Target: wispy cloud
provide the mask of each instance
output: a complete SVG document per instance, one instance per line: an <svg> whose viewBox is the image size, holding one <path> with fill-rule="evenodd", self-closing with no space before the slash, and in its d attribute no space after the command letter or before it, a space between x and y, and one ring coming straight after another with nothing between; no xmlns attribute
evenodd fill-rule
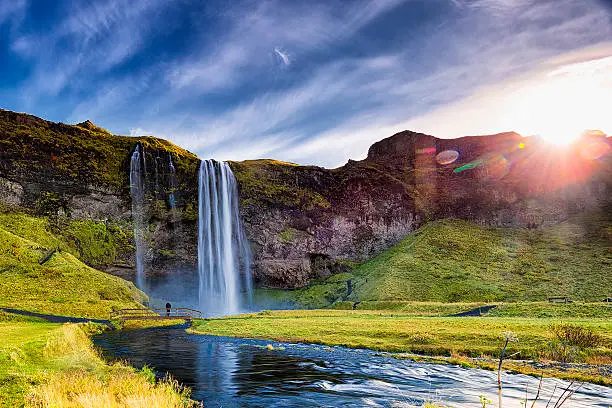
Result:
<svg viewBox="0 0 612 408"><path fill-rule="evenodd" d="M260 57L272 49L286 66L291 62L286 52L276 46L279 42L298 53L306 53L318 48L329 46L350 36L377 17L392 9L406 0L392 0L370 1L360 0L336 9L329 5L305 3L292 3L292 7L287 7L288 3L276 1L260 2L254 8L245 10L242 5L224 11L218 18L226 21L229 28L220 33L217 42L222 46L215 46L177 62L170 71L168 78L173 87L184 88L189 87L191 92L198 92L204 93L223 88L235 89L249 79L250 69L264 69L270 61Z"/></svg>
<svg viewBox="0 0 612 408"><path fill-rule="evenodd" d="M138 51L151 27L151 12L162 5L162 1L150 0L109 0L80 5L76 4L71 8L72 12L65 21L60 20L50 31L37 36L24 34L15 38L12 45L12 50L18 53L32 64L32 76L22 85L21 94L32 106L40 97L55 97L68 86L84 88L91 85L93 77L104 73L124 62Z"/></svg>
<svg viewBox="0 0 612 408"><path fill-rule="evenodd" d="M461 35L448 41L448 32L432 33L433 42L439 44L444 36L449 47L444 51L454 55L456 65L443 64L426 75L415 76L403 69L414 56L411 49L382 57L340 61L320 68L307 82L290 90L267 95L228 112L215 120L216 126L201 128L205 138L229 143L238 140L244 143L262 143L269 133L299 128L301 135L292 138L292 145L272 147L266 154L299 162L336 166L350 158L362 158L371 143L398 131L410 128L447 137L454 137L486 131L491 133L518 128L507 121L488 121L487 104L480 106L479 115L470 115L470 121L459 121L459 115L454 115L448 120L438 120L441 116L426 116L427 112L443 110L444 105L465 114L474 108L468 102L456 103L472 96L478 98L494 83L531 72L533 81L534 72L557 62L560 51L572 50L575 44L595 43L612 36L612 29L604 24L609 17L605 11L587 6L575 9L570 19L557 8L561 4L549 2L546 7L536 3L535 9L523 10L523 17L516 17L504 23L504 18L482 21L474 34ZM205 155L217 155L215 145L200 140L192 143L193 150ZM507 31L508 25L523 22L523 31ZM480 21L478 15L468 14L466 24ZM495 92L494 100L504 101L502 88ZM338 107L355 108L356 114L344 112ZM496 29L499 34L480 37L480 31L494 33ZM334 110L335 116L331 119L325 114L326 109ZM578 3L565 1L562 7ZM428 58L436 58L438 53L431 53ZM457 27L446 27L453 33ZM319 128L316 123L327 122ZM600 27L596 31L588 27ZM501 1L496 8L504 6ZM579 59L585 56L573 55Z"/></svg>
<svg viewBox="0 0 612 408"><path fill-rule="evenodd" d="M35 106L51 106L59 100L66 107L61 118L73 122L91 119L117 133L149 133L175 141L203 157L230 159L270 157L335 167L350 158L362 158L371 143L406 127L446 137L517 129L508 122L488 120L488 110L500 104L511 90L537 80L546 82L548 73L556 78L578 69L570 64L609 57L612 53L600 45L612 38L611 12L597 0L423 0L355 1L341 6L333 2L295 2L269 1L197 6L187 0L171 3L160 0L104 0L81 6L47 32L24 32L12 39L12 50L31 63L31 75L15 90ZM177 18L179 37L173 37L171 30L164 30L171 14Z"/></svg>
<svg viewBox="0 0 612 408"><path fill-rule="evenodd" d="M280 48L276 47L274 49L274 53L279 57L283 64L287 66L291 64L291 61L287 52L286 51L282 51Z"/></svg>

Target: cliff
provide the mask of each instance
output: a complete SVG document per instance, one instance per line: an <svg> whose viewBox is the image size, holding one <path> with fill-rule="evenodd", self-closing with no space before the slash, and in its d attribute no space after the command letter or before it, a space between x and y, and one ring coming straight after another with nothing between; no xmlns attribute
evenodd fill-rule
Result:
<svg viewBox="0 0 612 408"><path fill-rule="evenodd" d="M0 110L0 203L9 208L25 209L34 214L52 218L56 229L68 237L81 250L81 259L85 259L91 266L129 278L132 274L135 260L131 222L130 171L131 154L138 143L144 147L146 168L147 210L145 217L151 222L146 240L149 244L146 256L151 272L167 273L180 266L193 265L197 244L194 240L197 234L197 171L199 160L195 155L167 141L151 137L138 137L116 136L88 121L73 126L61 123L54 123L30 115ZM171 183L170 159L174 163L176 183ZM177 236L194 237L194 239L179 239L180 245L176 244ZM169 201L170 193L174 196L175 204L172 209Z"/></svg>
<svg viewBox="0 0 612 408"><path fill-rule="evenodd" d="M515 133L441 140L428 135L405 131L373 144L364 161L349 161L345 166L332 170L265 160L231 163L240 183L243 217L256 256L255 275L257 281L269 287L301 286L310 280L346 270L346 261L365 261L392 246L427 221L444 218L466 219L482 226L532 228L548 227L580 212L601 209L609 204L611 180L610 140L601 135L586 135L570 147L553 147L535 138L524 138Z"/></svg>
<svg viewBox="0 0 612 408"><path fill-rule="evenodd" d="M260 287L300 287L312 280L348 270L348 263L367 260L396 244L427 221L451 217L465 219L481 225L531 228L551 225L579 212L602 208L609 204L611 178L610 139L598 134L586 135L572 146L558 149L533 138L524 138L515 133L447 139L405 131L372 145L365 160L349 162L337 169L303 166L272 160L258 160L230 163L239 184L242 219L252 248L255 280ZM144 147L146 160L147 218L150 223L147 254L148 272L163 274L195 267L197 240L197 173L199 160L192 154L166 141L150 137L135 138L112 135L89 122L73 126L48 122L33 116L0 110L0 201L6 206L15 206L56 218L59 227L85 221L97 223L102 235L117 242L122 235L130 244L118 246L115 257L93 258L92 265L128 277L134 262L130 219L129 169L131 153L138 142ZM169 158L176 168L174 187L169 180ZM74 241L81 242L93 236L88 228L80 237L75 234ZM168 202L171 191L176 198L175 207Z"/></svg>

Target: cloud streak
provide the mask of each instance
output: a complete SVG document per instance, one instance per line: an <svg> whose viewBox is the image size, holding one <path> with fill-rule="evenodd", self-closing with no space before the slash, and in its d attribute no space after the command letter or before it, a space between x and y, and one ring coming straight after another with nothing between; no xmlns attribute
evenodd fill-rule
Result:
<svg viewBox="0 0 612 408"><path fill-rule="evenodd" d="M57 105L56 120L74 122L90 119L116 133L150 133L170 139L206 158L237 159L268 157L333 167L351 158L362 158L371 143L407 127L449 138L484 131L491 133L518 128L508 121L494 120L511 88L532 89L536 81L547 82L547 75L571 75L563 70L579 70L571 64L612 56L605 43L612 37L611 12L597 0L423 0L357 1L341 7L334 3L304 2L208 3L180 0L171 4L160 0L105 0L77 9L63 21L55 22L47 32L18 32L11 42L13 52L31 65L29 75L13 90L27 101L22 110L47 112ZM550 86L537 91L554 93Z"/></svg>

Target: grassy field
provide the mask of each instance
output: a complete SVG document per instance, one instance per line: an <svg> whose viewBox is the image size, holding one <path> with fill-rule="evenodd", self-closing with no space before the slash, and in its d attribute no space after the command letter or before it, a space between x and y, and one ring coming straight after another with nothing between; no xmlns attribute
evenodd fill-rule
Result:
<svg viewBox="0 0 612 408"><path fill-rule="evenodd" d="M189 398L189 392L171 380L158 382L150 370L138 371L124 364L106 364L100 357L87 336L89 331L98 329L93 326L63 325L41 322L3 314L0 318L0 407L12 408L21 406L32 407L115 407L123 406L138 407L190 407L195 405Z"/></svg>
<svg viewBox="0 0 612 408"><path fill-rule="evenodd" d="M138 307L147 300L146 295L137 289L132 283L96 270L86 265L77 258L63 236L53 233L47 219L18 213L14 214L0 214L0 307L15 308L35 312L83 317L107 318L111 310L128 307ZM69 248L58 251L52 252L55 248Z"/></svg>
<svg viewBox="0 0 612 408"><path fill-rule="evenodd" d="M460 302L543 301L550 296L566 296L577 301L595 302L612 295L612 219L606 213L591 213L577 216L554 226L533 230L506 228L487 228L465 221L448 219L429 222L396 245L373 259L358 266L351 271L313 282L307 287L289 291L266 290L264 295L283 307L291 304L300 308L324 308L341 301L360 302L408 300L413 301ZM352 291L348 294L349 279Z"/></svg>
<svg viewBox="0 0 612 408"><path fill-rule="evenodd" d="M503 342L504 333L510 331L518 336L519 341L512 344L508 354L519 353L514 358L527 359L538 359L545 358L551 346L556 343L550 327L552 323L558 323L560 319L524 317L463 317L415 316L414 310L406 313L399 311L298 310L288 311L269 311L221 319L209 319L198 321L191 330L198 333L227 336L268 339L282 341L335 345L357 348L368 348L376 350L442 356L458 355L489 358L498 355ZM590 329L601 338L601 344L595 348L583 351L579 358L583 361L612 362L612 320L608 318L575 318L563 318L563 321ZM596 374L588 374L589 381L612 384Z"/></svg>

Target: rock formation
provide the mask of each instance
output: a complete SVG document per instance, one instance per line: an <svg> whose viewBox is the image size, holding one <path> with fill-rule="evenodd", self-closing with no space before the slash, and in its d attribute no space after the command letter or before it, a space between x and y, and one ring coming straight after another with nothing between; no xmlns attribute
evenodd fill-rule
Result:
<svg viewBox="0 0 612 408"><path fill-rule="evenodd" d="M465 219L484 225L532 228L557 222L576 212L609 206L612 180L610 138L596 133L585 135L571 146L560 148L514 133L446 139L405 131L373 144L365 160L349 162L336 170L270 160L255 160L230 163L239 185L241 214L254 258L253 271L256 285L271 287L300 287L312 280L345 270L348 263L368 259L394 244L428 220L451 217ZM88 121L75 126L53 123L28 115L0 110L0 202L7 206L17 206L62 219L93 219L120 229L130 237L129 162L136 144L141 143L145 150L148 227L147 273L167 274L179 269L195 269L197 261L197 187L198 157L168 142L151 137L114 136ZM134 267L133 251L128 249L113 262L97 266L114 273L129 273ZM175 179L170 183L170 158L175 169Z"/></svg>

